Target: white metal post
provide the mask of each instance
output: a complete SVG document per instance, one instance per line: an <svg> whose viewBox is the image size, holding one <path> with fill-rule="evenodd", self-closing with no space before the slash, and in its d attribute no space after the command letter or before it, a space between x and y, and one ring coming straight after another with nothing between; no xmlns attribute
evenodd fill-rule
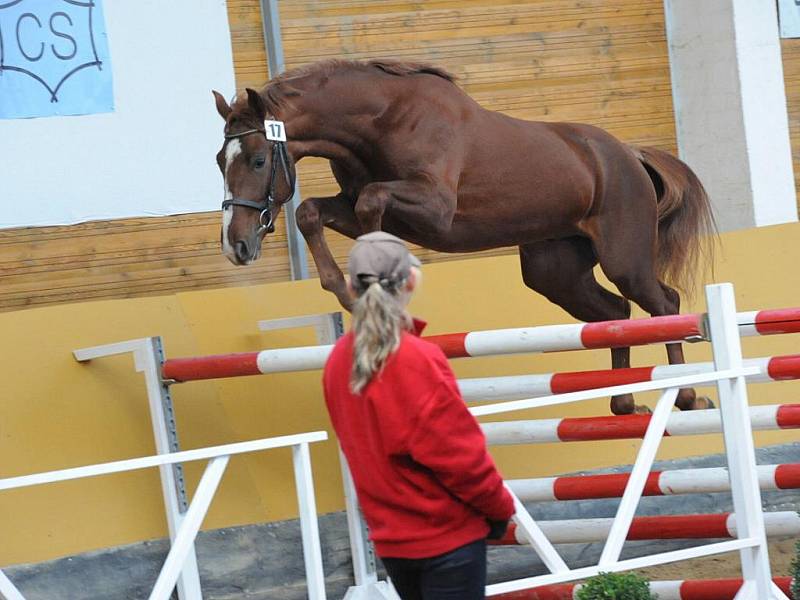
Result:
<svg viewBox="0 0 800 600"><path fill-rule="evenodd" d="M190 556L194 556L194 541L200 528L229 461L230 455L223 455L210 460L199 483L193 499L181 523L155 585L148 600L168 600L182 571L183 566Z"/></svg>
<svg viewBox="0 0 800 600"><path fill-rule="evenodd" d="M176 426L172 414L171 400L167 398L168 404L165 410L163 393L169 393L161 378L160 369L160 338L148 338L142 346L134 355L136 369L144 374L157 454L166 454L178 450ZM160 469L162 488L171 543L175 543L179 529L182 524L186 508L185 489L183 482L182 469L181 465L162 465ZM192 543L177 582L179 598L183 600L203 600L195 549Z"/></svg>
<svg viewBox="0 0 800 600"><path fill-rule="evenodd" d="M679 390L678 388L671 388L663 392L657 404L652 416L627 483L598 565L602 568L617 562L632 522L647 480L648 475L665 432L667 423Z"/></svg>
<svg viewBox="0 0 800 600"><path fill-rule="evenodd" d="M287 241L289 251L290 265L292 280L308 279L310 275L306 256L307 246L304 239L296 225L296 218L295 213L301 202L300 182L296 181L293 196L284 208L284 213L286 217ZM284 71L285 66L278 4L278 0L261 0L262 24L270 78L275 78Z"/></svg>
<svg viewBox="0 0 800 600"><path fill-rule="evenodd" d="M308 590L308 596L310 600L326 600L325 580L321 554L321 545L320 541L309 448L307 442L292 447L295 478L297 492L303 551Z"/></svg>
<svg viewBox="0 0 800 600"><path fill-rule="evenodd" d="M772 585L760 491L757 472L753 437L749 414L746 383L743 375L728 379L721 379L717 382L723 435L728 462L734 511L736 518L738 537L755 539L759 544L739 549L744 583L736 598L740 600L746 598L757 600L786 600L786 596ZM709 326L716 370L741 369L743 365L742 353L736 317L735 299L732 285L728 283L706 286Z"/></svg>
<svg viewBox="0 0 800 600"><path fill-rule="evenodd" d="M0 598L7 600L25 600L21 593L0 569Z"/></svg>
<svg viewBox="0 0 800 600"><path fill-rule="evenodd" d="M136 371L144 374L156 449L158 454L167 454L178 450L177 435L169 390L162 380L160 372L161 358L161 341L159 337L135 339L123 342L75 350L73 353L76 359L82 362L102 357L132 352ZM183 519L183 514L186 509L185 491L181 465L165 464L159 467L170 541L173 542ZM177 584L179 600L203 600L195 551L192 547L183 565L183 569Z"/></svg>
<svg viewBox="0 0 800 600"><path fill-rule="evenodd" d="M378 582L376 561L373 548L368 538L368 533L359 507L357 495L347 461L340 447L339 453L350 544L355 583L356 586L367 586Z"/></svg>

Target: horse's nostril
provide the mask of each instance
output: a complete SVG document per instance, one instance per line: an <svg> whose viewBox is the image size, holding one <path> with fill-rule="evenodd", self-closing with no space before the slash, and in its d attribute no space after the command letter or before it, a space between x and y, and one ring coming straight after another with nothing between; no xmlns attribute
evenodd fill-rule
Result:
<svg viewBox="0 0 800 600"><path fill-rule="evenodd" d="M236 257L239 261L243 263L247 261L250 257L248 247L246 242L241 240L236 242L234 248Z"/></svg>

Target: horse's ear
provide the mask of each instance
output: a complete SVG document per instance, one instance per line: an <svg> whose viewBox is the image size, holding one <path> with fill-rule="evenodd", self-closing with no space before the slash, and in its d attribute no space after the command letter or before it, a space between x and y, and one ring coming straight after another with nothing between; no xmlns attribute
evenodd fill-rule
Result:
<svg viewBox="0 0 800 600"><path fill-rule="evenodd" d="M227 119L228 115L233 111L223 96L219 92L212 90L215 100L216 107L218 112L223 119Z"/></svg>
<svg viewBox="0 0 800 600"><path fill-rule="evenodd" d="M261 120L265 120L267 113L267 109L263 99L258 92L250 88L245 88L248 96L248 103L250 107Z"/></svg>

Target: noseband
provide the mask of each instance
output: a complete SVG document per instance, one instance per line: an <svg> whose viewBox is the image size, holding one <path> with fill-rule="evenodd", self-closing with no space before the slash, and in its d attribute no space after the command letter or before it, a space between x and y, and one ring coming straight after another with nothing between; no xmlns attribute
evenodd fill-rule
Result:
<svg viewBox="0 0 800 600"><path fill-rule="evenodd" d="M263 232L270 233L274 232L274 226L273 207L281 206L290 200L294 195L296 182L290 171L287 147L285 141L272 140L271 148L272 154L269 190L266 198L261 201L256 201L233 197L224 200L222 204L223 210L230 206L243 206L260 211L258 235ZM290 188L289 194L282 201L278 202L274 199L275 183L278 162L280 162L284 177ZM265 130L260 128L256 128L233 134L225 133L225 140L242 138L252 134L259 133L269 139Z"/></svg>

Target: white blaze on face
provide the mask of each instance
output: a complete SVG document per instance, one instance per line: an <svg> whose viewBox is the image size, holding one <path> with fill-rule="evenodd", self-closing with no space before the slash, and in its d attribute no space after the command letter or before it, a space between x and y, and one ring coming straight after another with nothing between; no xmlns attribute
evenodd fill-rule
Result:
<svg viewBox="0 0 800 600"><path fill-rule="evenodd" d="M228 143L225 154L226 160L224 181L225 191L225 200L229 200L233 198L228 182L228 171L235 159L242 151L241 143L239 139L231 139ZM233 206L229 206L223 209L222 240L222 253L230 258L234 258L234 250L229 238L229 229L233 214Z"/></svg>

